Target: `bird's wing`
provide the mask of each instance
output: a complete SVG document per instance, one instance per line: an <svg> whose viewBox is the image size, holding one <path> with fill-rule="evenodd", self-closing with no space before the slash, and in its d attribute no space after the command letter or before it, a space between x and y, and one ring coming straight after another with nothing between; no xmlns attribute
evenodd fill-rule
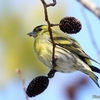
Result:
<svg viewBox="0 0 100 100"><path fill-rule="evenodd" d="M60 37L54 37L54 42L55 44L60 46L66 49L75 54L82 60L86 63L89 64L90 63L89 59L99 64L99 63L87 55L82 49L79 43L73 38L68 36L69 37L65 36L67 37L62 37L58 36Z"/></svg>

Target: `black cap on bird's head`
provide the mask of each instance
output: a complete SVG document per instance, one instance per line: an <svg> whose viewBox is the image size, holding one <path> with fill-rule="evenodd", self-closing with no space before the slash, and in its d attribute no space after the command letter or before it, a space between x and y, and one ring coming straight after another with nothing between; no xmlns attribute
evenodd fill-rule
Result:
<svg viewBox="0 0 100 100"><path fill-rule="evenodd" d="M27 35L31 36L36 37L39 32L45 29L47 29L47 25L38 25L40 26L35 27L31 33L30 31Z"/></svg>

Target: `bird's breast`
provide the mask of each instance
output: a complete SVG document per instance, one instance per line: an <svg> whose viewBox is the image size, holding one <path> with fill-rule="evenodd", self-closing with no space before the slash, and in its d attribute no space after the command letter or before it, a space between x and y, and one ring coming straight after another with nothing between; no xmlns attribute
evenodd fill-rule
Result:
<svg viewBox="0 0 100 100"><path fill-rule="evenodd" d="M33 47L34 45L34 51L37 57L42 63L51 68L51 64L52 52L52 45L48 40L44 39L38 39L40 40L36 39L34 42Z"/></svg>

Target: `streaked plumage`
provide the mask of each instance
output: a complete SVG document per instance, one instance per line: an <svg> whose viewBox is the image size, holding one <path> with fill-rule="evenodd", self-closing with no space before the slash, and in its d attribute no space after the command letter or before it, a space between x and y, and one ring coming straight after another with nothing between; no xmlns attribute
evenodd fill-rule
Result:
<svg viewBox="0 0 100 100"><path fill-rule="evenodd" d="M96 83L98 87L100 87L98 83L98 78L93 72L93 71L96 72L100 73L100 69L99 69L92 65L91 64L90 60L94 61L94 62L98 63L98 62L94 60L85 53L82 49L80 45L75 39L64 33L60 33L55 30L53 29L55 28L52 28L52 32L55 45L56 43L55 52L55 58L57 59L56 61L57 67L56 65L55 70L62 72L67 72L65 73L72 72L78 70L88 75L89 75L90 78ZM34 51L37 56L39 60L43 62L43 64L50 68L52 68L52 44L48 30L48 27L46 25L42 25L38 26L31 32L27 34L34 37Z"/></svg>

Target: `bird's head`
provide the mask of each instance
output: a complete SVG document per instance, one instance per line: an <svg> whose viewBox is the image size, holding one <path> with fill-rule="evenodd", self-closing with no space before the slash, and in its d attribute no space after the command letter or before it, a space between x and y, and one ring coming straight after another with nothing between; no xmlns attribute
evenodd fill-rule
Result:
<svg viewBox="0 0 100 100"><path fill-rule="evenodd" d="M48 26L46 25L40 25L36 27L35 27L32 32L30 32L26 35L33 36L35 39L36 36L42 33L42 31L48 30Z"/></svg>

